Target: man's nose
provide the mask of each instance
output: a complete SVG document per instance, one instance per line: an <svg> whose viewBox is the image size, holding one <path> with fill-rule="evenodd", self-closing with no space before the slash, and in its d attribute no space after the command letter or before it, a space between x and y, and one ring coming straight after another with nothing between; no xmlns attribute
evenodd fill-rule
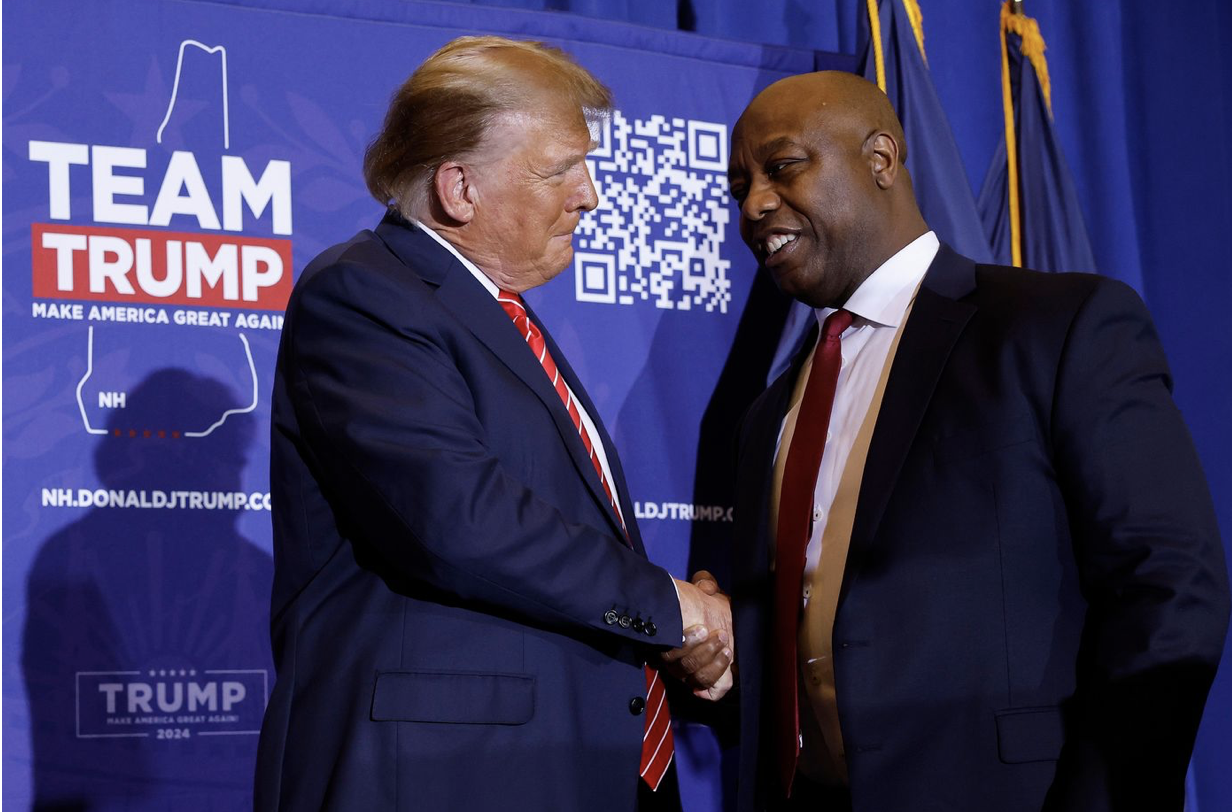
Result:
<svg viewBox="0 0 1232 812"><path fill-rule="evenodd" d="M583 161L581 165L581 181L575 194L575 205L571 210L593 211L599 203L597 192L587 166Z"/></svg>
<svg viewBox="0 0 1232 812"><path fill-rule="evenodd" d="M777 209L781 203L779 196L770 188L764 185L755 185L748 193L741 205L741 213L744 218L751 221L759 221L767 214Z"/></svg>

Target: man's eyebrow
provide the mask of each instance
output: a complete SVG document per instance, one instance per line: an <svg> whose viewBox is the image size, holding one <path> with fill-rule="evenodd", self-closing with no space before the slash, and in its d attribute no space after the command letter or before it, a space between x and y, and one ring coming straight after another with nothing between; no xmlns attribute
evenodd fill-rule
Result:
<svg viewBox="0 0 1232 812"><path fill-rule="evenodd" d="M541 165L540 170L547 175L552 175L564 172L585 161L587 154L571 155L556 161L546 164Z"/></svg>
<svg viewBox="0 0 1232 812"><path fill-rule="evenodd" d="M763 160L768 156L772 154L779 149L798 146L797 142L793 139L787 136L780 136L768 142L756 146L753 151L754 157L758 160ZM729 163L728 174L729 180L734 179L733 168Z"/></svg>
<svg viewBox="0 0 1232 812"><path fill-rule="evenodd" d="M782 136L759 146L756 153L763 155L771 153L781 148L797 145L794 140L786 136Z"/></svg>

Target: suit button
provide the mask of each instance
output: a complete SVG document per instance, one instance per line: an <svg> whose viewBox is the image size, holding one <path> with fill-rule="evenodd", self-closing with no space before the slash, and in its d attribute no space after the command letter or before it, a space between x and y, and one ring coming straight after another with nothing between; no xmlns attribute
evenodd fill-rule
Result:
<svg viewBox="0 0 1232 812"><path fill-rule="evenodd" d="M618 616L615 610L608 610L603 617L604 620L607 625L613 625L618 621Z"/></svg>
<svg viewBox="0 0 1232 812"><path fill-rule="evenodd" d="M644 628L644 621L639 618L635 618L632 622L631 626L634 632L642 632Z"/></svg>
<svg viewBox="0 0 1232 812"><path fill-rule="evenodd" d="M653 622L647 621L644 626L643 630L645 634L652 637L656 635L657 631L657 626Z"/></svg>
<svg viewBox="0 0 1232 812"><path fill-rule="evenodd" d="M632 618L626 615L620 615L618 622L621 628L628 629L632 626Z"/></svg>
<svg viewBox="0 0 1232 812"><path fill-rule="evenodd" d="M640 715L643 713L645 706L645 699L640 696L636 696L629 701L629 710L632 715Z"/></svg>

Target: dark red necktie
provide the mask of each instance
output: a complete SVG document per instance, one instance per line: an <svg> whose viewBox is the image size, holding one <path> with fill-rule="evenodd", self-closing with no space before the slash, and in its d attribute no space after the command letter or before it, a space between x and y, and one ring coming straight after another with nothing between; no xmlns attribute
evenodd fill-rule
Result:
<svg viewBox="0 0 1232 812"><path fill-rule="evenodd" d="M775 747L782 785L789 796L799 754L799 729L797 639L802 602L805 555L811 529L811 517L815 488L826 440L841 362L841 335L854 319L851 313L839 309L825 319L799 410L781 481L776 542L774 611Z"/></svg>
<svg viewBox="0 0 1232 812"><path fill-rule="evenodd" d="M604 473L592 441L582 422L578 408L546 346L542 333L531 320L519 295L508 291L501 291L498 297L499 302L538 359L564 405L576 428L625 535L625 542L629 543L626 526L613 494L613 489ZM671 762L674 752L674 744L664 685L656 670L645 665L647 695L642 753L639 767L641 777L653 791L657 789Z"/></svg>

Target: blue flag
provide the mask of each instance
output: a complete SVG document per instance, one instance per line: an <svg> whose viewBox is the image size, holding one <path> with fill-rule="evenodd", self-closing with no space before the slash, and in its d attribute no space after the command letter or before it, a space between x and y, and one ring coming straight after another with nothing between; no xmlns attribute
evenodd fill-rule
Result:
<svg viewBox="0 0 1232 812"><path fill-rule="evenodd" d="M1050 99L1050 82L1044 55L1045 46L1035 19L1011 12L1007 1L1002 8L1001 25L1006 130L984 182L978 205L996 262L1048 271L1076 271L1093 272L1097 269L1076 192L1053 127Z"/></svg>
<svg viewBox="0 0 1232 812"><path fill-rule="evenodd" d="M925 220L941 240L960 253L980 262L989 261L991 254L957 145L925 60L921 14L916 0L881 0L876 19L861 14L861 41L866 43L860 71L866 79L878 83L887 94L903 126L907 144L907 166L920 208Z"/></svg>
<svg viewBox="0 0 1232 812"><path fill-rule="evenodd" d="M921 12L916 0L880 0L876 15L872 15L873 0L868 0L869 10L857 13L860 23L858 41L863 43L863 55L859 62L861 75L880 86L889 98L903 126L908 149L905 163L924 219L943 242L978 262L990 262L992 255L955 139L930 75L925 58ZM785 370L813 323L812 310L797 301L792 305L769 373L771 381Z"/></svg>

